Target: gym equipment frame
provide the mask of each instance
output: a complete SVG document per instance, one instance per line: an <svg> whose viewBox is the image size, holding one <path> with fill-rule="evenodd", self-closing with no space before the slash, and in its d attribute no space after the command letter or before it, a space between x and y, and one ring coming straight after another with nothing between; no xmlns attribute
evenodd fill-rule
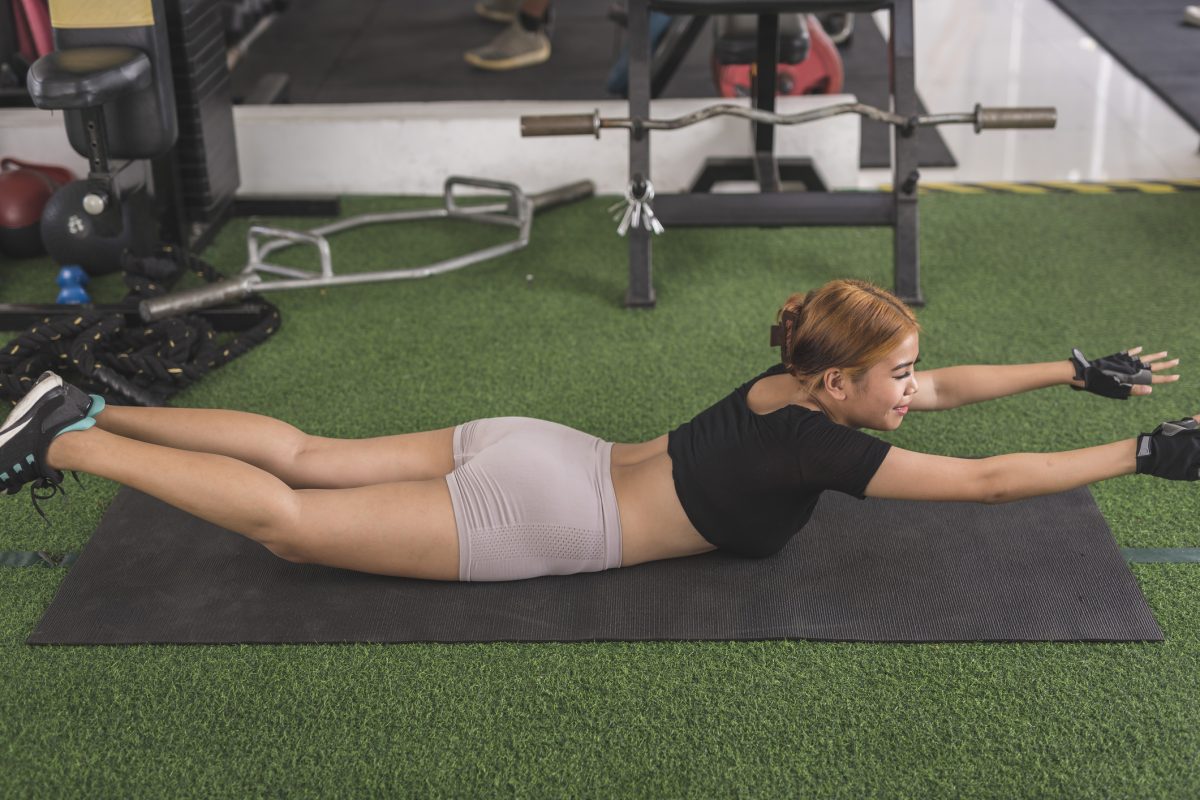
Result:
<svg viewBox="0 0 1200 800"><path fill-rule="evenodd" d="M650 131L681 127L718 114L734 114L750 118L755 151L743 179L758 181L760 192L744 194L712 194L701 192L656 195L653 204L654 213L664 226L887 226L893 229L894 294L917 308L926 304L920 288L917 199L918 182L916 128L920 126L973 121L977 130L994 127L1054 127L1055 109L980 109L971 114L916 116L912 0L629 0L627 23L629 50L629 119L601 120L596 114L522 118L522 135L596 134L603 127L622 127L630 129L629 171L631 187L644 186L650 179ZM816 112L785 117L774 114L780 12L869 12L882 9L890 13L889 49L891 113L859 104L845 104ZM751 109L723 105L667 122L649 120L652 60L649 43L649 15L651 10L674 14L758 14L756 80ZM814 172L808 158L794 164L780 163L774 155L774 125L805 122L839 113L856 113L893 124L894 160L892 192L781 192L782 176L803 180ZM629 229L629 284L625 302L626 307L654 307L656 299L652 281L651 232L636 224ZM726 181L731 178L730 164L714 164Z"/></svg>

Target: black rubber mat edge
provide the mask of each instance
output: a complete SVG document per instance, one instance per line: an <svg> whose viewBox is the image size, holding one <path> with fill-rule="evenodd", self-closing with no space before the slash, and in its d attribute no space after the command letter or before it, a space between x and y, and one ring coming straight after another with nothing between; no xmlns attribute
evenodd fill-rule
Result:
<svg viewBox="0 0 1200 800"><path fill-rule="evenodd" d="M1129 563L1200 563L1200 547L1192 548L1121 548L1122 554ZM68 553L63 555L51 554L45 551L0 551L0 566L9 567L70 567L78 557L78 553Z"/></svg>

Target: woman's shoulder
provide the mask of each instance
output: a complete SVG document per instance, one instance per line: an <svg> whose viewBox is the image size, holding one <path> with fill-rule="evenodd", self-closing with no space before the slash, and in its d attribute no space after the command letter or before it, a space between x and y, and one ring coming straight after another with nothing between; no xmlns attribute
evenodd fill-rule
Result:
<svg viewBox="0 0 1200 800"><path fill-rule="evenodd" d="M743 383L738 390L746 390L758 381L764 378L786 373L787 369L785 365L781 363L775 363L763 371Z"/></svg>
<svg viewBox="0 0 1200 800"><path fill-rule="evenodd" d="M787 372L787 368L785 364L781 363L775 363L766 369L761 375L778 375Z"/></svg>

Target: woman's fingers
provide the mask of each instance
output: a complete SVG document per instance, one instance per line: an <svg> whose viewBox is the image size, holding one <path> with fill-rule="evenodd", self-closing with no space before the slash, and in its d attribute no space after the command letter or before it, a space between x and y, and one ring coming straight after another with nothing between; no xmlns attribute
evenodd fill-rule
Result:
<svg viewBox="0 0 1200 800"><path fill-rule="evenodd" d="M1168 351L1162 351L1162 352L1147 356L1140 357L1141 361L1149 365L1152 371L1157 371L1170 368L1179 364L1180 360L1179 357L1169 361L1157 361L1168 355ZM1129 351L1130 356L1143 348L1139 348Z"/></svg>
<svg viewBox="0 0 1200 800"><path fill-rule="evenodd" d="M1153 373L1172 368L1176 366L1180 363L1180 359L1177 358L1169 361L1158 362L1150 364L1150 368ZM1176 380L1180 377L1177 373L1172 375L1154 375L1151 382L1158 383L1165 382L1169 380Z"/></svg>
<svg viewBox="0 0 1200 800"><path fill-rule="evenodd" d="M1168 351L1162 351L1153 355L1139 356L1140 361L1148 365L1153 373L1172 368L1180 364L1180 359L1176 358L1168 361L1158 361L1168 355ZM1158 384L1177 381L1182 377L1178 374L1153 374L1151 380L1151 384ZM1150 394L1152 390L1151 386L1140 384L1131 388L1131 394L1142 396ZM1126 353L1131 356L1136 356L1145 348L1141 346L1127 350ZM1200 421L1200 415L1196 415L1197 420Z"/></svg>

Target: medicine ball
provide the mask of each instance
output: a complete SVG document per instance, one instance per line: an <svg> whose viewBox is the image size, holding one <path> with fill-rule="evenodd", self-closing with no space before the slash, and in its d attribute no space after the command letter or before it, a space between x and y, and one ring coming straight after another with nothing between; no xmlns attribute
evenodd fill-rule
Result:
<svg viewBox="0 0 1200 800"><path fill-rule="evenodd" d="M151 199L142 191L131 192L118 201L112 201L102 213L94 216L83 209L83 198L94 189L87 180L79 180L68 184L55 192L46 205L41 222L41 234L47 250L58 264L78 264L90 275L95 276L120 270L122 256L127 250L131 255L144 258L153 254L159 238L156 214Z"/></svg>
<svg viewBox="0 0 1200 800"><path fill-rule="evenodd" d="M26 258L41 255L46 252L40 232L40 221L49 198L58 187L72 180L74 176L65 168L31 164L8 158L0 160L0 252L11 257Z"/></svg>

